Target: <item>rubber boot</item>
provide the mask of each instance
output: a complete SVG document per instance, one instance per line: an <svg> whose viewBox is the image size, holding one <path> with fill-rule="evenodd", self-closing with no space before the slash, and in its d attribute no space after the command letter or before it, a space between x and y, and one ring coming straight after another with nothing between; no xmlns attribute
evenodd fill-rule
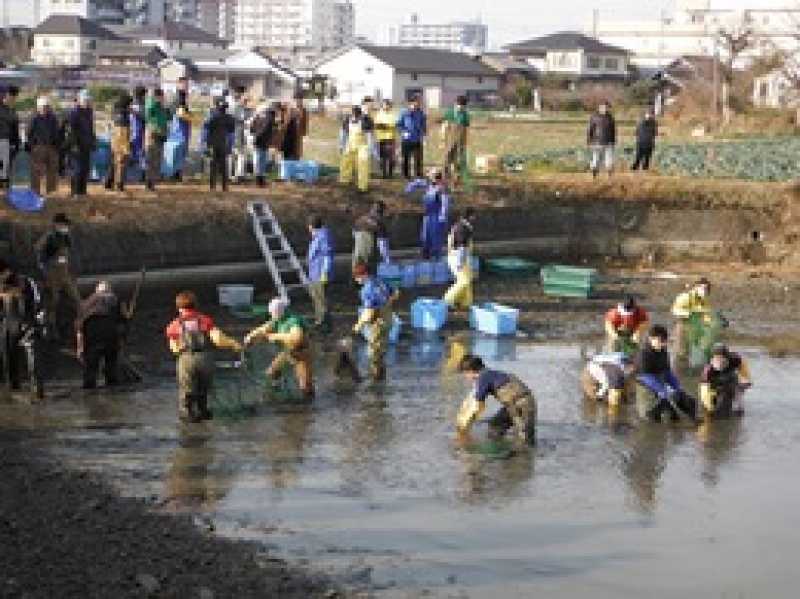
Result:
<svg viewBox="0 0 800 599"><path fill-rule="evenodd" d="M182 422L187 423L192 421L191 406L192 400L190 396L186 396L182 397L179 397L178 404L178 417Z"/></svg>
<svg viewBox="0 0 800 599"><path fill-rule="evenodd" d="M198 408L198 414L200 419L205 421L213 419L213 414L209 408L208 403L208 396L203 396L198 398L197 406Z"/></svg>

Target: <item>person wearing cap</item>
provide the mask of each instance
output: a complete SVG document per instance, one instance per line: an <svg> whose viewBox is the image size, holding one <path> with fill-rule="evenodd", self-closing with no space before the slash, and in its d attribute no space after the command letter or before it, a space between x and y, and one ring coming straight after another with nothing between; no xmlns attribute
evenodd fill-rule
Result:
<svg viewBox="0 0 800 599"><path fill-rule="evenodd" d="M447 238L448 252L448 265L455 280L453 284L445 294L443 299L451 309L469 310L473 302L473 282L474 276L473 269L474 227L476 219L476 211L469 206L464 212L460 219L453 225Z"/></svg>
<svg viewBox="0 0 800 599"><path fill-rule="evenodd" d="M22 375L26 375L31 396L36 399L40 399L44 396L41 348L42 327L45 319L42 309L42 299L37 285L34 280L15 271L7 261L0 257L0 380L8 382L12 391L20 390L22 386Z"/></svg>
<svg viewBox="0 0 800 599"><path fill-rule="evenodd" d="M118 362L121 340L126 323L119 300L107 281L100 281L96 287L94 293L81 302L75 324L77 356L83 367L83 389L91 390L96 388L99 369L102 361L106 387L112 387L118 384Z"/></svg>
<svg viewBox="0 0 800 599"><path fill-rule="evenodd" d="M13 176L13 161L20 148L20 129L18 116L13 106L13 101L11 90L7 87L0 87L0 185L10 188L10 183Z"/></svg>
<svg viewBox="0 0 800 599"><path fill-rule="evenodd" d="M42 96L37 99L37 109L28 126L26 149L30 155L30 182L31 188L36 194L41 194L41 179L45 179L47 195L57 191L58 179L59 148L61 141L60 126L57 118L50 106L49 97Z"/></svg>
<svg viewBox="0 0 800 599"><path fill-rule="evenodd" d="M71 193L73 197L85 196L87 192L87 186L90 174L92 153L96 148L96 141L93 109L91 96L87 90L81 90L78 96L78 104L70 113L68 120L69 133L66 142L69 147L71 179Z"/></svg>
<svg viewBox="0 0 800 599"><path fill-rule="evenodd" d="M212 112L205 126L206 134L205 143L211 155L209 186L211 191L215 191L218 177L221 181L223 193L228 190L228 158L232 150L232 143L236 127L236 120L227 113L227 105L223 99L218 99L215 108Z"/></svg>
<svg viewBox="0 0 800 599"><path fill-rule="evenodd" d="M292 366L299 389L306 398L312 398L314 394L312 359L312 354L305 323L302 318L292 312L289 308L289 301L285 298L274 298L268 306L270 318L268 322L248 333L244 340L245 346L249 346L258 341L264 341L281 345L284 349L275 358L267 370L267 376L275 385L283 372L288 367Z"/></svg>
<svg viewBox="0 0 800 599"><path fill-rule="evenodd" d="M332 235L329 228L325 224L320 216L314 215L309 219L308 228L311 237L307 255L309 290L314 308L316 326L325 331L329 330L331 325L327 302L326 292L328 284L332 281L334 272L334 249Z"/></svg>
<svg viewBox="0 0 800 599"><path fill-rule="evenodd" d="M587 134L587 143L591 151L590 169L594 178L598 177L602 160L610 178L613 172L615 157L614 153L617 133L615 120L611 112L609 103L604 101L599 104L596 112L590 116Z"/></svg>
<svg viewBox="0 0 800 599"><path fill-rule="evenodd" d="M354 243L352 259L352 269L360 262L366 265L370 274L376 274L378 265L380 261L387 263L391 261L388 230L386 223L386 207L384 201L377 201L373 205L368 214L359 217L354 223L353 232Z"/></svg>
<svg viewBox="0 0 800 599"><path fill-rule="evenodd" d="M470 117L467 107L467 97L462 95L456 99L455 105L449 108L442 117L442 122L444 149L444 155L443 172L447 178L458 182L467 167L467 153L468 133L470 125Z"/></svg>
<svg viewBox="0 0 800 599"><path fill-rule="evenodd" d="M467 354L461 361L459 369L473 386L472 390L462 403L457 414L457 428L459 433L463 435L469 432L472 425L484 410L486 401L491 395L503 406L489 421L489 435L492 440L499 440L511 429L515 439L527 445L535 445L535 430L537 415L537 403L531 390L520 378L512 374L487 368L480 357Z"/></svg>
<svg viewBox="0 0 800 599"><path fill-rule="evenodd" d="M752 379L748 365L741 355L730 351L725 344L716 344L712 349L710 361L704 368L701 377L699 387L699 396L706 415L714 417L729 417L735 415L742 415L744 411L743 400L745 392L752 386Z"/></svg>
<svg viewBox="0 0 800 599"><path fill-rule="evenodd" d="M393 108L393 105L390 99L383 99L380 110L376 113L375 120L375 127L381 172L384 179L391 179L394 174L397 146L396 146L398 134L397 125L397 115Z"/></svg>
<svg viewBox="0 0 800 599"><path fill-rule="evenodd" d="M36 246L38 265L43 275L47 320L54 338L58 338L57 315L62 294L66 295L76 308L80 305L81 299L75 280L70 268L70 263L72 244L72 237L70 231L70 222L64 213L58 213L54 216L52 229L38 240Z"/></svg>
<svg viewBox="0 0 800 599"><path fill-rule="evenodd" d="M371 163L371 150L373 146L373 139L374 125L371 117L364 113L361 106L353 106L350 113L342 122L340 138L341 161L340 168L340 184L349 185L353 183L355 177L357 188L361 193L368 192L369 186Z"/></svg>
<svg viewBox="0 0 800 599"><path fill-rule="evenodd" d="M155 184L160 178L164 144L167 138L169 119L169 112L164 105L164 94L162 88L154 88L151 95L147 100L145 111L146 131L146 162L147 166L146 173L146 188L150 191L155 190Z"/></svg>
<svg viewBox="0 0 800 599"><path fill-rule="evenodd" d="M668 349L668 333L665 327L657 324L650 329L647 340L635 358L636 380L653 398L641 404L640 413L643 417L659 423L665 417L677 421L682 413L693 420L696 413L696 400L685 393L680 382L673 372Z"/></svg>
<svg viewBox="0 0 800 599"><path fill-rule="evenodd" d="M108 171L105 183L105 189L112 190L116 186L117 191L124 191L127 169L131 148L131 107L132 99L127 93L123 93L114 103L112 121L113 128L111 141L112 163Z"/></svg>
<svg viewBox="0 0 800 599"><path fill-rule="evenodd" d="M168 326L165 331L170 350L177 358L176 373L179 390L178 395L178 415L183 422L198 422L213 418L208 406L208 395L213 388L215 369L214 352L215 348L239 352L243 350L242 345L218 328L211 317L198 310L196 295L189 290L177 294L175 303L179 315Z"/></svg>
<svg viewBox="0 0 800 599"><path fill-rule="evenodd" d="M418 179L408 184L405 190L406 194L411 193L420 188L424 188L425 192L422 198L424 213L421 225L420 238L421 255L423 260L440 260L449 223L449 214L451 200L443 172L439 169L432 169L430 176L426 179Z"/></svg>
<svg viewBox="0 0 800 599"><path fill-rule="evenodd" d="M585 366L581 379L584 394L587 399L606 402L610 408L620 405L626 397L626 387L634 372L633 358L625 353L617 352L594 355Z"/></svg>
<svg viewBox="0 0 800 599"><path fill-rule="evenodd" d="M636 303L636 299L632 296L627 296L625 300L607 312L604 323L606 336L606 351L611 352L623 352L630 355L637 349L646 332L649 322L649 317L646 311Z"/></svg>
<svg viewBox="0 0 800 599"><path fill-rule="evenodd" d="M357 263L353 269L353 278L360 287L361 313L352 330L354 335L360 335L364 329L368 329L368 354L370 377L376 382L386 380L385 354L387 350L389 333L393 324L394 314L394 305L399 298L399 291L393 290L386 282L371 274L365 263Z"/></svg>
<svg viewBox="0 0 800 599"><path fill-rule="evenodd" d="M266 179L269 163L269 151L271 139L273 135L275 126L275 110L268 103L264 102L257 107L256 115L251 122L250 127L250 132L253 138L254 152L254 171L258 187L264 187L266 183Z"/></svg>
<svg viewBox="0 0 800 599"><path fill-rule="evenodd" d="M696 281L690 289L678 295L673 303L671 311L676 320L673 334L674 352L676 360L682 358L688 353L687 342L687 336L692 323L697 322L703 325L710 324L712 317L712 309L710 301L711 284L707 278L703 277Z"/></svg>

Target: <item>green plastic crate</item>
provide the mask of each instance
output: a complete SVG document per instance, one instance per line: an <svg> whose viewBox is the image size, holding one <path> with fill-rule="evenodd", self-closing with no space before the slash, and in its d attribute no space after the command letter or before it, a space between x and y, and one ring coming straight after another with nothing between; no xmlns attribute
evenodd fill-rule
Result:
<svg viewBox="0 0 800 599"><path fill-rule="evenodd" d="M542 269L541 274L542 283L545 294L554 296L587 298L591 296L598 278L597 270L556 265L551 265Z"/></svg>
<svg viewBox="0 0 800 599"><path fill-rule="evenodd" d="M487 271L496 274L510 276L529 276L536 273L539 269L540 265L532 261L514 257L507 257L505 258L494 258L486 260L486 267Z"/></svg>

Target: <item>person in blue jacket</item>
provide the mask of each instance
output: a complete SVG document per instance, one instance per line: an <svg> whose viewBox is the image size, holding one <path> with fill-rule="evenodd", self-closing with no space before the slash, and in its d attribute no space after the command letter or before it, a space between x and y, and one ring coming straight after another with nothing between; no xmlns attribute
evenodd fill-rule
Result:
<svg viewBox="0 0 800 599"><path fill-rule="evenodd" d="M307 253L308 277L310 283L309 290L314 308L315 316L315 324L324 331L329 331L331 326L326 293L328 283L332 281L334 272L334 247L330 230L324 223L321 217L315 215L310 218L308 226L311 238Z"/></svg>
<svg viewBox="0 0 800 599"><path fill-rule="evenodd" d="M146 88L139 86L134 89L134 100L131 106L130 117L130 142L131 148L130 155L130 159L133 164L137 165L140 173L141 180L144 181L146 169L145 142L145 112Z"/></svg>
<svg viewBox="0 0 800 599"><path fill-rule="evenodd" d="M400 133L401 141L401 149L403 174L406 180L411 179L410 162L413 157L415 170L415 175L418 179L423 177L424 141L427 131L427 118L421 107L419 96L414 96L410 101L408 107L401 114L397 122L397 127Z"/></svg>
<svg viewBox="0 0 800 599"><path fill-rule="evenodd" d="M426 190L422 199L424 208L424 214L422 222L420 235L421 255L424 260L438 260L442 257L443 249L447 233L451 200L443 174L441 170L435 168L429 179L418 179L408 184L405 191L409 194L421 188Z"/></svg>
<svg viewBox="0 0 800 599"><path fill-rule="evenodd" d="M358 320L353 328L353 335L360 335L364 329L368 329L368 356L370 377L376 382L385 380L386 376L385 357L388 346L389 333L394 319L394 305L399 298L399 291L393 291L386 282L371 274L365 263L357 263L353 269L353 278L361 287L360 296L362 309Z"/></svg>
<svg viewBox="0 0 800 599"><path fill-rule="evenodd" d="M188 146L191 136L191 124L188 111L182 106L178 106L170 123L167 140L170 145L166 148L172 148L173 154L168 160L165 151L165 158L167 162L166 174L176 181L181 181L183 168L188 152ZM168 164L171 160L172 164Z"/></svg>
<svg viewBox="0 0 800 599"><path fill-rule="evenodd" d="M668 333L665 327L657 325L651 328L647 341L637 357L636 362L637 382L651 392L655 398L653 405L648 406L644 415L649 419L659 423L665 417L676 421L682 415L694 420L696 413L696 401L683 390L680 382L672 370L669 354L667 350Z"/></svg>

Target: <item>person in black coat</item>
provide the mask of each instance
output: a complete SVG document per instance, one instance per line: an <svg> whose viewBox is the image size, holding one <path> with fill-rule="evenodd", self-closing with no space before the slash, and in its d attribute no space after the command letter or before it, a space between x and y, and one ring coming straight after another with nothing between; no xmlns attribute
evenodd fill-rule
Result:
<svg viewBox="0 0 800 599"><path fill-rule="evenodd" d="M253 144L256 151L256 159L255 172L257 185L264 188L265 182L265 178L269 159L268 154L270 145L275 129L276 116L274 108L263 103L258 109L255 117L252 121L250 127L250 131L253 136Z"/></svg>
<svg viewBox="0 0 800 599"><path fill-rule="evenodd" d="M13 105L14 97L10 88L0 87L0 184L9 188L13 172L12 163L20 148L19 119Z"/></svg>
<svg viewBox="0 0 800 599"><path fill-rule="evenodd" d="M658 126L652 109L648 109L643 118L639 123L636 130L636 155L635 160L632 166L632 170L637 170L641 167L645 171L649 170L650 163L655 145L655 141L658 134Z"/></svg>
<svg viewBox="0 0 800 599"><path fill-rule="evenodd" d="M613 172L614 164L614 152L616 141L616 124L608 103L603 101L599 106L597 111L590 118L587 134L587 141L592 153L590 168L594 177L598 175L602 159L609 175Z"/></svg>
<svg viewBox="0 0 800 599"><path fill-rule="evenodd" d="M215 191L217 178L221 176L222 190L227 192L228 186L227 158L232 149L232 141L235 131L236 121L227 111L227 105L223 100L219 100L216 107L207 124L207 147L211 154L210 189Z"/></svg>
<svg viewBox="0 0 800 599"><path fill-rule="evenodd" d="M49 100L45 95L37 99L37 109L28 126L28 134L25 148L30 154L30 186L35 193L40 194L42 177L46 179L46 193L51 194L57 191L59 159L59 152L61 144L61 130L58 118L51 109Z"/></svg>
<svg viewBox="0 0 800 599"><path fill-rule="evenodd" d="M96 141L94 125L94 114L91 105L91 97L87 90L82 90L78 97L78 105L70 113L68 117L68 130L67 139L65 140L70 157L71 183L71 196L86 196L91 166L91 155L96 147Z"/></svg>

